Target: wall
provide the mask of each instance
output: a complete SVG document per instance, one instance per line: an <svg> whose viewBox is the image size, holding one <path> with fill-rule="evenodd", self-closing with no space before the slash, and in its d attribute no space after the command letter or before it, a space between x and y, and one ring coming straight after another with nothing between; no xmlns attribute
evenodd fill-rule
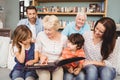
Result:
<svg viewBox="0 0 120 80"><path fill-rule="evenodd" d="M17 22L18 24L19 18L19 0L5 0L6 4L5 2L6 6L5 5L6 10L6 15L5 13L6 17L5 15L6 19L6 21L5 19L6 23L5 25L7 25L5 27L9 28L13 31L16 27ZM120 0L108 0L108 12L107 16L113 18L117 24L119 22L120 24L120 14L119 16L120 12L119 8L120 6L119 7Z"/></svg>
<svg viewBox="0 0 120 80"><path fill-rule="evenodd" d="M120 0L108 0L108 15L107 16L112 18L117 22L115 23L120 23Z"/></svg>
<svg viewBox="0 0 120 80"><path fill-rule="evenodd" d="M4 9L5 5L5 1L4 0L0 0L0 20L1 24L0 22L0 28L4 28L3 27L5 24L5 7Z"/></svg>
<svg viewBox="0 0 120 80"><path fill-rule="evenodd" d="M4 27L6 28L9 28L13 31L16 27L17 24L19 20L19 0L5 0L5 8L6 12L5 10L6 20L5 19L6 22Z"/></svg>

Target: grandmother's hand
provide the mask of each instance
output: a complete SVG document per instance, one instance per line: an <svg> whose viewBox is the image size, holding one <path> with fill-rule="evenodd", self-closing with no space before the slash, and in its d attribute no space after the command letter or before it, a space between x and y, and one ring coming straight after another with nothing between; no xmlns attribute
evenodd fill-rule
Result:
<svg viewBox="0 0 120 80"><path fill-rule="evenodd" d="M40 64L47 64L48 60L47 56L43 55L41 55L40 58Z"/></svg>

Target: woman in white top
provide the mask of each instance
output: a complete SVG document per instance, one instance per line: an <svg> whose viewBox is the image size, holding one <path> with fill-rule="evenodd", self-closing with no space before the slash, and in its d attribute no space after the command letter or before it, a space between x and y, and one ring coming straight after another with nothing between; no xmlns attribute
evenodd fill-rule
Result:
<svg viewBox="0 0 120 80"><path fill-rule="evenodd" d="M115 55L114 51L116 43L116 25L113 19L107 17L103 17L105 18L102 18L96 22L93 32L87 32L83 35L85 40L84 47L85 52L86 56L86 60L84 65L85 75L85 80L98 80L99 77L100 79L101 80L112 80L114 79L116 74L115 65L114 65L116 61L115 62L116 58L115 60Z"/></svg>
<svg viewBox="0 0 120 80"><path fill-rule="evenodd" d="M54 15L48 16L48 15L44 17L43 20L44 31L39 33L36 39L35 48L35 52L38 53L39 53L40 57L40 64L43 65L47 64L49 62L54 62L59 59L60 55L61 57L61 52L63 48L64 48L66 44L67 38L66 36L61 34L58 30L60 26L60 23L57 17ZM51 72L47 70L37 70L37 73L39 77L39 80L50 80L52 76L52 80L63 80L63 71L62 67L60 67L55 70L56 71Z"/></svg>

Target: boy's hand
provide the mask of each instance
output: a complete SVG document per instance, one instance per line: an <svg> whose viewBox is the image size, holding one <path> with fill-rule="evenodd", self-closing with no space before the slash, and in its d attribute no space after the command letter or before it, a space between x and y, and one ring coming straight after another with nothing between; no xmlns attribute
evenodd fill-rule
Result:
<svg viewBox="0 0 120 80"><path fill-rule="evenodd" d="M71 68L68 68L68 72L71 73L73 73L73 67L69 67Z"/></svg>
<svg viewBox="0 0 120 80"><path fill-rule="evenodd" d="M75 74L73 75L78 75L80 73L81 69L82 68L77 67L78 68L75 68L73 73Z"/></svg>

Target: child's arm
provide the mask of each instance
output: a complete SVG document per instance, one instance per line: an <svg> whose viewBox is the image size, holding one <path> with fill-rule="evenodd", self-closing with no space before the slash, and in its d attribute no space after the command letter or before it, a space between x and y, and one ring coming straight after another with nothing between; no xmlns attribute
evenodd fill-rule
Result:
<svg viewBox="0 0 120 80"><path fill-rule="evenodd" d="M17 51L16 50L15 55L17 59L20 63L24 63L25 57L25 46L21 43L19 41L19 43L21 46L21 52Z"/></svg>
<svg viewBox="0 0 120 80"><path fill-rule="evenodd" d="M38 62L39 60L39 52L37 51L35 51L34 55L34 59L32 60L27 61L26 64L27 65L32 65Z"/></svg>

